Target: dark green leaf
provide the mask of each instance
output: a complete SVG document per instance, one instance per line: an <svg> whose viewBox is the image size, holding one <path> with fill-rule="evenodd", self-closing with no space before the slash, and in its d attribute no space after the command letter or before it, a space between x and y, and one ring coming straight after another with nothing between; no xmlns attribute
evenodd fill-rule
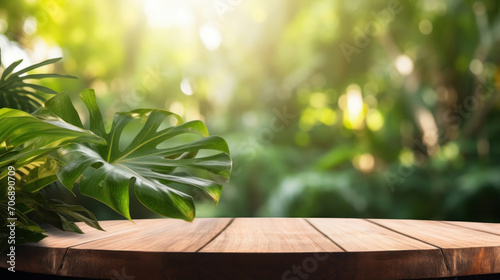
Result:
<svg viewBox="0 0 500 280"><path fill-rule="evenodd" d="M90 113L90 130L107 140L107 145L94 146L75 143L67 145L59 150L62 160L67 163L58 173L59 180L69 189L80 177L79 186L81 193L98 199L129 219L129 188L133 186L135 195L144 205L153 211L165 216L191 221L195 214L193 197L174 188L177 185L191 186L203 190L218 203L222 188L222 185L213 181L196 177L185 173L172 173L175 169L180 167L188 170L201 169L228 181L231 168L231 160L226 142L221 137L209 136L205 125L199 121L184 123L178 115L164 110L142 109L119 113L115 115L110 131L106 133L102 117L96 102L94 91L88 90L80 94ZM140 121L143 125L132 140L124 149L120 149L122 132L131 121ZM183 134L192 134L199 135L200 139L195 141L160 149L158 145L168 143L167 140ZM209 150L222 152L211 156L195 158L199 150ZM160 125L172 117L178 124L159 130ZM61 108L53 108L47 102L46 111L57 111Z"/></svg>
<svg viewBox="0 0 500 280"><path fill-rule="evenodd" d="M14 62L5 69L1 76L0 81L4 81L7 76L23 61L22 59L19 60Z"/></svg>
<svg viewBox="0 0 500 280"><path fill-rule="evenodd" d="M32 65L21 70L12 74L12 75L19 76L24 73L26 73L37 68L57 62L63 58L58 58L50 59L36 64Z"/></svg>

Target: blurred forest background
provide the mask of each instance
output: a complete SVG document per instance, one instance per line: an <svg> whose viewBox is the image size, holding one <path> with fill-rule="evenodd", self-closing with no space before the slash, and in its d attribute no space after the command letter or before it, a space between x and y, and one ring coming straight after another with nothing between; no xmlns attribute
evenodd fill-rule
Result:
<svg viewBox="0 0 500 280"><path fill-rule="evenodd" d="M206 122L211 134L222 136L228 141L234 162L232 180L225 186L218 207L206 202L197 211L198 217L210 216L372 217L465 220L500 222L500 102L498 95L500 84L500 2L492 0L464 1L381 1L355 0L343 1L321 0L300 1L228 0L114 0L110 1L56 0L2 0L0 4L0 45L4 66L20 58L26 59L21 67L50 58L63 56L62 62L40 69L44 73L53 72L78 76L78 80L43 80L45 86L71 93L78 103L78 93L85 88L95 88L100 105L110 124L114 112L139 108L162 108L176 112L188 120L200 119ZM73 196L62 187L52 186L48 191L63 197L67 203L81 203L102 219L115 219L121 217L102 204L82 195ZM153 215L131 196L131 214L136 218Z"/></svg>

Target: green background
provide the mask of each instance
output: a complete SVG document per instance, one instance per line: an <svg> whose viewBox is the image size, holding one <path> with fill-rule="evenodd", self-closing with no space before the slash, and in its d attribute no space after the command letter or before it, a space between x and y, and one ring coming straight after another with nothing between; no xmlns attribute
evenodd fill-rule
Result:
<svg viewBox="0 0 500 280"><path fill-rule="evenodd" d="M176 112L186 120L200 119L206 122L211 134L224 137L230 146L233 162L232 180L225 186L218 208L207 202L197 210L198 217L213 216L369 217L468 220L500 222L500 102L498 96L500 84L500 3L496 1L338 1L324 0L304 1L192 0L186 1L124 0L118 1L9 0L0 2L0 45L4 65L25 57L25 65L63 55L63 61L38 71L75 75L79 80L44 80L43 85L71 94L80 112L86 112L76 96L84 88L95 88L100 105L109 125L115 112L141 108L161 108ZM103 220L121 217L102 204L81 195L74 197L61 186L53 185L43 191L64 198L67 203L81 203ZM134 218L150 217L151 213L131 196L131 213Z"/></svg>

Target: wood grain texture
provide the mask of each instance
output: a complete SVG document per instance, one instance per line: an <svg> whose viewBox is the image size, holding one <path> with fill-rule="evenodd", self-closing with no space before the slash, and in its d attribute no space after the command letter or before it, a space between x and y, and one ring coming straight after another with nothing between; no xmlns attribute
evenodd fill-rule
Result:
<svg viewBox="0 0 500 280"><path fill-rule="evenodd" d="M195 252L215 237L230 223L231 219L227 218L206 218L204 219L197 219L191 223L180 220L168 219L146 220L135 220L139 228L132 235L127 232L115 235L111 238L105 238L71 247L71 250L86 249L92 249L118 251L140 251L147 252L151 251L166 252Z"/></svg>
<svg viewBox="0 0 500 280"><path fill-rule="evenodd" d="M276 253L315 252L339 252L344 251L333 243L311 226L303 219L277 218L262 218L258 219L250 218L236 218L230 226L208 245L201 250L201 252L232 253L236 252L241 253Z"/></svg>
<svg viewBox="0 0 500 280"><path fill-rule="evenodd" d="M380 251L422 250L440 250L436 247L397 233L362 219L340 219L318 218L309 218L308 221L316 228L335 242L346 251L351 252Z"/></svg>
<svg viewBox="0 0 500 280"><path fill-rule="evenodd" d="M500 224L498 223L490 223L470 222L446 222L446 223L462 227L468 228L495 234L500 235Z"/></svg>
<svg viewBox="0 0 500 280"><path fill-rule="evenodd" d="M39 243L32 243L21 246L16 246L16 257L19 260L16 264L16 269L35 273L50 274L57 274L58 270L61 266L68 248L76 245L106 237L110 237L119 233L132 231L137 228L135 224L129 221L101 221L100 224L105 231L101 231L90 227L82 222L76 223L85 234L81 234L61 231L51 226L44 226L48 236ZM0 267L7 267L6 260L6 255L0 256Z"/></svg>
<svg viewBox="0 0 500 280"><path fill-rule="evenodd" d="M16 268L21 271L98 279L252 279L415 279L494 273L500 272L500 235L496 234L498 224L402 220L382 220L303 218L236 218L206 219L200 218L191 223L170 219L126 221L115 221L101 222L108 232L101 232L86 228L87 234L79 235L50 231L51 235L40 243L20 246L16 249L18 260Z"/></svg>
<svg viewBox="0 0 500 280"><path fill-rule="evenodd" d="M100 224L104 231L101 231L91 227L83 223L77 223L84 233L85 234L80 234L69 232L65 232L51 226L45 227L48 237L37 243L29 244L32 246L37 246L47 248L66 248L90 241L96 240L100 238L109 237L122 232L126 232L137 228L137 225L129 221L117 220L115 221L101 221Z"/></svg>
<svg viewBox="0 0 500 280"><path fill-rule="evenodd" d="M447 266L449 276L500 273L500 236L498 235L464 227L460 227L445 222L437 221L401 220L371 220L375 223L395 231L433 245L438 247L442 250L444 259Z"/></svg>
<svg viewBox="0 0 500 280"><path fill-rule="evenodd" d="M327 236L347 252L370 252L370 254L357 254L359 261L346 264L353 271L362 271L368 275L376 275L382 279L419 278L442 277L446 276L446 265L439 249L439 248L403 235L377 225L368 221L360 219L343 219L309 218L308 220L314 227Z"/></svg>

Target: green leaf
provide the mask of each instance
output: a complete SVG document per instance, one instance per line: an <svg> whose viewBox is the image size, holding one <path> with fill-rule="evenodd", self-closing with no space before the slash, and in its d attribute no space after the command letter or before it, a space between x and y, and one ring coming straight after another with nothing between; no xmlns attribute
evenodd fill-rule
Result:
<svg viewBox="0 0 500 280"><path fill-rule="evenodd" d="M153 211L165 216L191 221L195 215L195 205L191 195L184 193L174 187L179 185L198 188L202 190L218 202L222 188L221 183L184 172L180 173L173 173L175 169L182 168L192 172L202 170L215 175L220 181L227 181L230 175L231 161L227 144L222 138L208 135L206 127L201 121L182 123L182 119L174 113L157 109L142 109L116 113L109 133L105 131L103 120L95 99L95 94L91 89L81 92L81 97L90 112L90 130L106 140L107 145L87 145L75 143L64 146L59 151L60 157L66 164L58 173L59 180L70 189L78 179L80 192L101 201L130 220L129 207L129 188L133 187L134 192L140 202ZM139 121L143 126L124 149L120 149L122 135L124 130L133 121ZM171 139L186 134L196 134L200 139L165 148L157 148L161 144L166 144ZM219 153L213 155L195 158L199 150L211 150ZM171 117L177 124L163 129L158 128ZM61 108L51 108L57 103L47 104L46 111L57 111Z"/></svg>
<svg viewBox="0 0 500 280"><path fill-rule="evenodd" d="M52 206L58 213L68 216L78 221L82 221L88 225L99 230L103 230L99 224L94 214L85 208L79 205L68 205L60 201L52 199L54 200L49 200L54 203ZM83 215L84 212L87 216Z"/></svg>
<svg viewBox="0 0 500 280"><path fill-rule="evenodd" d="M40 117L36 117L22 111L8 108L0 109L0 143L9 142L9 149L0 154L0 181L8 174L7 166L12 165L16 168L20 168L31 163L57 149L61 146L73 142L99 143L103 144L105 141L91 132L67 123L62 120L52 116L46 115ZM30 182L35 185L38 179L43 180L37 183L49 182L55 178L43 171L44 176L38 178L30 177ZM29 189L36 189L37 187L26 182Z"/></svg>
<svg viewBox="0 0 500 280"><path fill-rule="evenodd" d="M21 244L29 242L37 242L46 237L42 228L41 228L26 215L28 213L33 214L40 219L49 223L62 230L80 233L82 233L81 229L73 221L83 221L88 225L97 229L102 230L95 217L90 211L80 206L72 205L68 205L58 200L52 199L46 199L41 192L31 193L19 188L16 192L16 244ZM3 221L0 231L1 242L0 243L0 250L5 249L8 232L6 225L9 215L7 212L7 196L4 195L0 197L0 216Z"/></svg>
<svg viewBox="0 0 500 280"><path fill-rule="evenodd" d="M92 89L88 89L83 91L80 95L81 98L88 110L90 115L90 130L94 132L97 135L101 137L105 137L106 133L103 120L96 100L94 91Z"/></svg>
<svg viewBox="0 0 500 280"><path fill-rule="evenodd" d="M61 215L55 211L43 208L44 207L39 207L34 212L38 218L44 221L61 230L66 231L78 233L83 233L79 227L72 221L68 219L63 215Z"/></svg>
<svg viewBox="0 0 500 280"><path fill-rule="evenodd" d="M168 174L155 174L161 183L167 184L174 183L178 183L195 187L201 190L206 193L218 204L220 196L221 195L223 186L220 184L213 181L201 178L195 177L183 172Z"/></svg>
<svg viewBox="0 0 500 280"><path fill-rule="evenodd" d="M77 79L77 77L69 75L53 74L30 74L32 75L27 75L18 77L14 79L11 80L16 81L20 81L30 79L35 79L54 78L62 78Z"/></svg>
<svg viewBox="0 0 500 280"><path fill-rule="evenodd" d="M103 230L99 224L95 216L90 211L79 205L68 205L61 201L54 199L47 199L40 193L29 193L21 189L18 194L20 202L33 209L33 211L38 218L62 230L79 233L83 233L79 227L73 221L83 221L88 225L97 229Z"/></svg>
<svg viewBox="0 0 500 280"><path fill-rule="evenodd" d="M34 84L30 84L26 83L22 85L24 86L23 87L31 88L35 90L40 91L44 93L55 94L57 94L57 91L55 91L49 88L42 86Z"/></svg>
<svg viewBox="0 0 500 280"><path fill-rule="evenodd" d="M88 131L65 122L58 118L47 115L36 117L19 110L4 108L0 110L0 142L4 142L8 137L11 144L16 147L29 142L37 142L34 148L49 147L56 147L64 144L70 142L78 141L96 143L104 143L103 139Z"/></svg>
<svg viewBox="0 0 500 280"><path fill-rule="evenodd" d="M2 81L4 81L7 76L21 63L22 63L23 59L21 59L14 62L6 68L2 74L1 78L0 79Z"/></svg>
<svg viewBox="0 0 500 280"><path fill-rule="evenodd" d="M16 228L16 245L19 245L32 242L38 242L48 236L46 234L22 228ZM6 224L1 226L3 230L0 230L0 253L5 251L11 246L8 242L9 231L7 232L8 229Z"/></svg>
<svg viewBox="0 0 500 280"><path fill-rule="evenodd" d="M24 192L18 191L16 194L16 241L16 245L23 244L29 242L38 242L47 236L44 234L44 230L41 228L26 215L21 209L32 209L31 206L33 203L33 196L31 193L28 197L24 196ZM11 216L7 213L7 196L0 196L0 217L2 218L2 222L0 225L0 251L5 250L8 246L7 242L9 234L9 230L6 226L8 222L7 218Z"/></svg>
<svg viewBox="0 0 500 280"><path fill-rule="evenodd" d="M14 76L18 76L22 74L26 73L37 68L57 62L63 58L60 57L58 58L48 59L48 60L32 65L21 70L12 74Z"/></svg>
<svg viewBox="0 0 500 280"><path fill-rule="evenodd" d="M48 156L45 156L34 161L16 170L19 175L19 173L23 174L18 182L18 186L24 190L29 192L33 192L37 191L46 186L56 181L57 181L57 173L60 167L59 162L53 158Z"/></svg>
<svg viewBox="0 0 500 280"><path fill-rule="evenodd" d="M69 78L74 79L75 77L67 75L51 74L35 74L20 76L23 74L40 67L57 62L61 58L57 58L51 59L32 65L14 73L12 73L17 66L23 61L21 60L17 61L8 66L3 72L0 81L0 108L4 108L4 107L23 110L30 113L37 109L46 100L41 96L36 92L41 92L51 94L57 94L57 92L49 88L37 84L27 83L26 80L38 80L48 78Z"/></svg>
<svg viewBox="0 0 500 280"><path fill-rule="evenodd" d="M34 112L33 115L43 118L49 118L54 117L59 118L70 124L71 124L80 128L83 128L83 125L77 112L72 103L70 98L66 93L62 92L46 101L43 107Z"/></svg>

